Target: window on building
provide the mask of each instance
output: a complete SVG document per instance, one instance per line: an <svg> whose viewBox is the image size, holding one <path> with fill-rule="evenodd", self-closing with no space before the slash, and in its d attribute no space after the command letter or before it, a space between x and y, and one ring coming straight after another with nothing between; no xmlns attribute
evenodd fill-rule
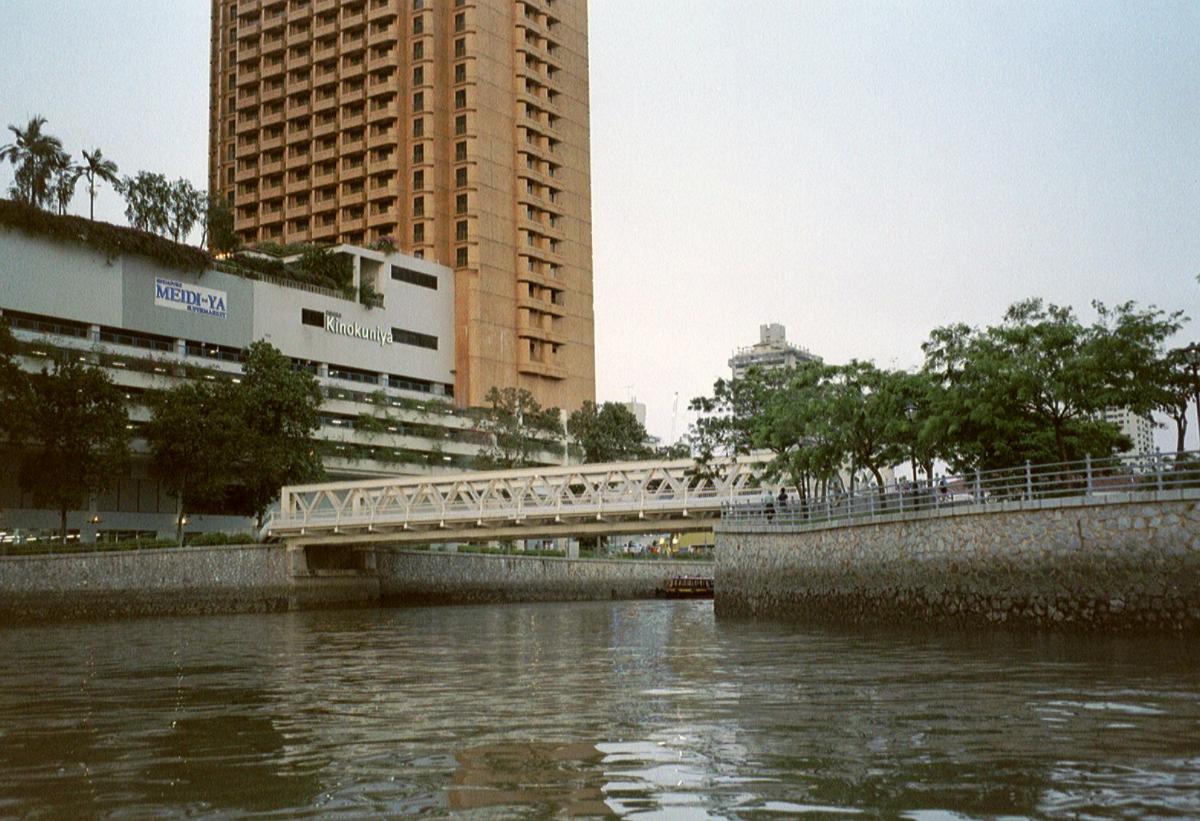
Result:
<svg viewBox="0 0 1200 821"><path fill-rule="evenodd" d="M466 115L457 115L455 118L455 135L464 135L467 130L467 119Z"/></svg>
<svg viewBox="0 0 1200 821"><path fill-rule="evenodd" d="M465 13L461 12L454 15L454 28L455 32L463 32L466 28L466 17Z"/></svg>
<svg viewBox="0 0 1200 821"><path fill-rule="evenodd" d="M412 186L414 190L419 190L424 188L424 174L423 170L417 170L413 172L413 184Z"/></svg>
<svg viewBox="0 0 1200 821"><path fill-rule="evenodd" d="M412 30L414 35L423 33L424 28L423 15L418 15L413 18Z"/></svg>
<svg viewBox="0 0 1200 821"><path fill-rule="evenodd" d="M467 145L466 141L460 141L455 143L455 162L462 162L467 160Z"/></svg>
<svg viewBox="0 0 1200 821"><path fill-rule="evenodd" d="M421 137L424 133L424 119L419 117L414 119L413 124L413 137Z"/></svg>
<svg viewBox="0 0 1200 821"><path fill-rule="evenodd" d="M412 109L414 112L423 110L423 92L415 92L412 97Z"/></svg>
<svg viewBox="0 0 1200 821"><path fill-rule="evenodd" d="M417 332L395 327L392 330L393 341L403 344L426 348L432 350L438 350L438 340L437 336Z"/></svg>
<svg viewBox="0 0 1200 821"><path fill-rule="evenodd" d="M412 83L414 86L423 85L424 81L423 74L423 67L418 66L412 69Z"/></svg>
<svg viewBox="0 0 1200 821"><path fill-rule="evenodd" d="M418 222L413 225L413 243L423 243L425 240L425 227L423 222Z"/></svg>
<svg viewBox="0 0 1200 821"><path fill-rule="evenodd" d="M466 81L466 67L465 63L457 63L454 68L454 81L457 83L462 83Z"/></svg>
<svg viewBox="0 0 1200 821"><path fill-rule="evenodd" d="M468 238L468 221L464 220L456 221L456 241L466 241Z"/></svg>
<svg viewBox="0 0 1200 821"><path fill-rule="evenodd" d="M414 216L424 216L424 197L418 196L413 199L412 211Z"/></svg>
<svg viewBox="0 0 1200 821"><path fill-rule="evenodd" d="M454 92L454 102L455 108L461 109L466 107L467 101L466 89L459 89Z"/></svg>
<svg viewBox="0 0 1200 821"><path fill-rule="evenodd" d="M423 59L424 43L423 41L416 41L413 45L413 59L414 61Z"/></svg>
<svg viewBox="0 0 1200 821"><path fill-rule="evenodd" d="M416 143L413 147L413 163L420 163L424 161L424 143Z"/></svg>
<svg viewBox="0 0 1200 821"><path fill-rule="evenodd" d="M456 249L456 267L463 268L468 266L468 248L465 246L461 246Z"/></svg>
<svg viewBox="0 0 1200 821"><path fill-rule="evenodd" d="M465 214L468 209L468 194L464 193L456 195L456 213L461 214Z"/></svg>
<svg viewBox="0 0 1200 821"><path fill-rule="evenodd" d="M454 54L455 58L460 58L466 56L466 42L465 38L457 38L454 43Z"/></svg>
<svg viewBox="0 0 1200 821"><path fill-rule="evenodd" d="M458 167L455 172L455 181L456 187L466 187L468 180L467 167Z"/></svg>
<svg viewBox="0 0 1200 821"><path fill-rule="evenodd" d="M393 265L391 268L391 276L393 280L399 281L433 290L438 290L438 281L436 276Z"/></svg>

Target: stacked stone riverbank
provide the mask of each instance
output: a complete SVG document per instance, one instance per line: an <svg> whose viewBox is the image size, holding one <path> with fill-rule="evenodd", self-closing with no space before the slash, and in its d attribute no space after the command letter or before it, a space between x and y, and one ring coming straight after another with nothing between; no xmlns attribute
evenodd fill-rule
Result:
<svg viewBox="0 0 1200 821"><path fill-rule="evenodd" d="M424 551L399 550L376 553L382 600L418 603L459 603L572 601L650 598L668 577L687 575L712 578L713 562L697 562L606 559L576 560L562 558L483 554L460 554Z"/></svg>
<svg viewBox="0 0 1200 821"><path fill-rule="evenodd" d="M1194 631L1200 629L1200 493L1191 490L1126 497L1104 503L1082 499L1010 504L1001 509L973 507L911 515L846 526L811 526L787 531L771 526L735 525L717 531L716 610L718 616L792 619L842 623L890 622L917 625L969 626L994 625L1041 628Z"/></svg>
<svg viewBox="0 0 1200 821"><path fill-rule="evenodd" d="M513 555L458 554L383 548L360 550L336 546L309 548L253 544L48 555L0 557L0 623L161 615L284 611L317 607L392 604L562 601L651 597L668 577L693 574L712 578L713 563L630 560L580 560Z"/></svg>

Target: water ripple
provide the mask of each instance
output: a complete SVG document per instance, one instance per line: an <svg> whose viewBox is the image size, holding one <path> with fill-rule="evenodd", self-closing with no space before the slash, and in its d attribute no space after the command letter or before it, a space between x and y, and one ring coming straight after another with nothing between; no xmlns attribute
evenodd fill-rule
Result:
<svg viewBox="0 0 1200 821"><path fill-rule="evenodd" d="M416 814L487 818L595 817L712 818L867 815L911 818L1200 816L1200 670L1186 641L840 631L714 621L707 602L619 602L589 604L360 610L6 628L0 640L0 816L202 816L278 818Z"/></svg>

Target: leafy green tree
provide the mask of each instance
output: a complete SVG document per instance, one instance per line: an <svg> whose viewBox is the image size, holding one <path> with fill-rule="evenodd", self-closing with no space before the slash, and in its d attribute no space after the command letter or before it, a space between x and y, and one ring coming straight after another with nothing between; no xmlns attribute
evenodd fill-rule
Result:
<svg viewBox="0 0 1200 821"><path fill-rule="evenodd" d="M244 501L261 526L264 513L284 485L315 481L324 474L321 461L311 437L319 425L319 413L322 397L318 383L312 375L293 368L290 360L267 342L259 340L247 347L243 380L235 396L242 427L239 435L242 458L237 461L237 471Z"/></svg>
<svg viewBox="0 0 1200 821"><path fill-rule="evenodd" d="M118 166L110 159L103 157L101 149L97 148L90 153L86 150L82 151L84 160L82 171L88 182L89 206L89 219L94 220L94 202L99 182L105 181L115 186L119 183L118 172Z"/></svg>
<svg viewBox="0 0 1200 821"><path fill-rule="evenodd" d="M168 233L175 242L186 242L193 229L201 220L207 210L208 201L206 193L193 187L191 183L185 179L180 178L170 185L167 207L168 220L167 225Z"/></svg>
<svg viewBox="0 0 1200 821"><path fill-rule="evenodd" d="M544 439L561 436L561 416L558 408L543 409L528 390L510 387L502 389L493 386L484 398L490 404L480 426L490 435L490 443L475 459L476 469L489 470L522 468L532 465L534 455L544 449Z"/></svg>
<svg viewBox="0 0 1200 821"><path fill-rule="evenodd" d="M61 538L65 544L67 511L84 507L89 494L103 491L115 483L123 471L128 455L129 434L123 394L103 371L69 359L56 365L52 372L43 372L33 377L34 398L33 435L21 463L19 484L32 495L35 506L58 510L60 514Z"/></svg>
<svg viewBox="0 0 1200 821"><path fill-rule="evenodd" d="M191 382L151 395L148 401L152 415L142 433L150 450L150 472L176 499L176 527L178 544L182 545L184 524L190 512L219 509L226 503L230 488L238 481L237 466L245 452L241 434L245 426L240 414L236 385Z"/></svg>
<svg viewBox="0 0 1200 821"><path fill-rule="evenodd" d="M7 126L14 136L14 142L0 147L0 161L10 161L14 167L14 182L10 188L10 196L16 201L41 208L57 202L55 187L55 174L65 156L61 140L44 132L45 117L33 116L24 128L13 125Z"/></svg>
<svg viewBox="0 0 1200 821"><path fill-rule="evenodd" d="M1197 397L1197 384L1182 349L1169 352L1160 362L1162 372L1158 382L1158 389L1155 393L1155 409L1169 416L1176 425L1176 452L1181 454L1185 451L1189 409L1195 400L1200 408L1200 397Z"/></svg>
<svg viewBox="0 0 1200 821"><path fill-rule="evenodd" d="M235 229L235 215L229 200L221 194L209 194L207 198L203 226L204 231L201 243L202 247L205 243L214 254L233 253L241 246L241 240Z"/></svg>
<svg viewBox="0 0 1200 821"><path fill-rule="evenodd" d="M124 176L118 189L126 201L126 217L132 227L171 238L174 242L185 242L205 212L207 205L206 193L196 189L184 178L170 183L164 175L142 171L132 178Z"/></svg>
<svg viewBox="0 0 1200 821"><path fill-rule="evenodd" d="M336 289L351 287L353 276L353 262L348 255L336 253L329 248L321 247L310 247L305 249L297 266L309 279L312 283Z"/></svg>
<svg viewBox="0 0 1200 821"><path fill-rule="evenodd" d="M881 494L884 486L883 469L903 461L906 455L901 438L895 435L896 420L905 417L904 375L880 369L871 363L852 360L849 364L836 369L835 382L829 407L830 421L842 441L843 449L851 460L851 474L858 468L866 469L874 478Z"/></svg>
<svg viewBox="0 0 1200 821"><path fill-rule="evenodd" d="M762 369L755 367L737 380L719 380L715 383L713 396L694 399L689 407L701 414L692 428L691 439L696 455L696 473L711 476L716 470L716 459L761 450L771 451L773 458L766 471L767 479L787 478L803 498L826 487L845 460L845 443L830 424L836 370L817 362L805 362L793 368Z"/></svg>
<svg viewBox="0 0 1200 821"><path fill-rule="evenodd" d="M6 322L0 321L0 444L9 443L14 449L20 447L31 432L33 403L31 382L29 377L21 368L16 359L19 352L19 346Z"/></svg>
<svg viewBox="0 0 1200 821"><path fill-rule="evenodd" d="M1009 467L1027 460L1037 462L1066 461L1111 454L1129 444L1115 426L1099 418L1106 408L1124 407L1143 414L1155 407L1165 340L1181 326L1182 314L1168 314L1156 309L1139 310L1131 302L1110 309L1096 302L1097 322L1084 326L1069 307L1049 305L1033 298L1011 306L1001 324L978 331L959 325L935 330L925 347L927 371L939 379L945 392L935 413L941 417L934 424L952 445L950 463L956 470Z"/></svg>
<svg viewBox="0 0 1200 821"><path fill-rule="evenodd" d="M82 168L73 164L70 160L70 156L64 152L59 154L55 159L53 166L53 177L51 187L54 203L60 215L65 215L74 196L78 181L83 172Z"/></svg>
<svg viewBox="0 0 1200 821"><path fill-rule="evenodd" d="M126 201L126 209L125 214L130 226L136 229L165 236L168 232L168 212L170 196L170 185L164 175L141 171L134 177L123 177L117 189Z"/></svg>
<svg viewBox="0 0 1200 821"><path fill-rule="evenodd" d="M598 406L590 401L585 401L582 407L570 415L567 422L567 430L583 449L585 462L592 463L627 461L648 458L652 450L646 445L647 435L645 428L625 405L613 402L606 402Z"/></svg>
<svg viewBox="0 0 1200 821"><path fill-rule="evenodd" d="M663 444L655 445L652 449L652 458L664 461L670 461L686 459L692 456L691 448L688 441L678 441L671 444Z"/></svg>

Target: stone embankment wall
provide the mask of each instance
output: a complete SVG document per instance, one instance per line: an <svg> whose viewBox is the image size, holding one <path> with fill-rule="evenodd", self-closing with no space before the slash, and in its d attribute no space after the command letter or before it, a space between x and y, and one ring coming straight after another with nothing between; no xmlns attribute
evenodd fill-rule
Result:
<svg viewBox="0 0 1200 821"><path fill-rule="evenodd" d="M713 576L713 562L629 560L576 560L548 557L523 557L510 555L466 554L405 550L381 551L375 556L383 601L414 603L462 603L559 601L650 598L666 579L676 576Z"/></svg>
<svg viewBox="0 0 1200 821"><path fill-rule="evenodd" d="M1102 629L1157 629L1194 631L1200 629L1200 493L1191 490L1146 495L1119 503L1085 504L1083 499L1012 504L1002 510L974 508L909 516L852 526L782 530L741 525L717 529L716 612L718 616L782 618L851 623L868 622Z"/></svg>
<svg viewBox="0 0 1200 821"><path fill-rule="evenodd" d="M516 601L560 601L650 597L666 578L679 575L712 576L713 562L611 561L402 551L386 548L373 552L338 547L310 549L273 545L239 545L0 558L0 622L107 618L111 617L271 611L377 603L383 598L395 603L460 603Z"/></svg>
<svg viewBox="0 0 1200 821"><path fill-rule="evenodd" d="M6 557L0 560L0 621L113 617L117 616L287 610L293 587L285 550L282 546L242 545L79 554Z"/></svg>

